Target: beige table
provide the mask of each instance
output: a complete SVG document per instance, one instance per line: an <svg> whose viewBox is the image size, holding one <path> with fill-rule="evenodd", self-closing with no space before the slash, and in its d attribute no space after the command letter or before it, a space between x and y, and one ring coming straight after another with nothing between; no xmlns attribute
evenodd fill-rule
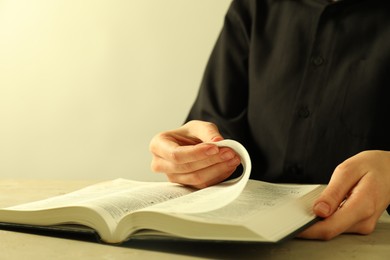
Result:
<svg viewBox="0 0 390 260"><path fill-rule="evenodd" d="M294 239L278 245L238 244L174 242L152 242L148 241L128 243L120 247L70 239L0 230L0 259L317 259L390 259L390 216L384 215L378 224L374 233L368 236L350 235L343 235L331 241L326 242L316 241L310 241ZM62 181L24 180L0 180L0 207L3 207L65 193L96 182L97 181Z"/></svg>

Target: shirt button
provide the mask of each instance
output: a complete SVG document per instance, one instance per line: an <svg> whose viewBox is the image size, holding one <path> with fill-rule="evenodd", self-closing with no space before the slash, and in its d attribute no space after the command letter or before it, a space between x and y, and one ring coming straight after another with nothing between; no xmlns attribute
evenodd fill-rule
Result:
<svg viewBox="0 0 390 260"><path fill-rule="evenodd" d="M305 106L303 107L301 107L298 111L298 116L301 118L308 118L310 115L310 110Z"/></svg>
<svg viewBox="0 0 390 260"><path fill-rule="evenodd" d="M325 59L321 56L315 56L317 57L313 57L312 60L312 64L314 64L316 66L321 66L325 61Z"/></svg>

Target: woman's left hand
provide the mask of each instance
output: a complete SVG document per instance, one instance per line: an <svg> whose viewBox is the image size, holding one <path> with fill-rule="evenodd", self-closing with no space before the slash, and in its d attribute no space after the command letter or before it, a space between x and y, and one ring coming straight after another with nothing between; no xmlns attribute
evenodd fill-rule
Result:
<svg viewBox="0 0 390 260"><path fill-rule="evenodd" d="M315 214L320 217L324 218L298 235L299 238L329 240L343 233L349 233L368 234L374 231L379 218L390 203L390 152L384 151L364 151L348 159L339 165L335 170L328 185L314 204L313 209Z"/></svg>

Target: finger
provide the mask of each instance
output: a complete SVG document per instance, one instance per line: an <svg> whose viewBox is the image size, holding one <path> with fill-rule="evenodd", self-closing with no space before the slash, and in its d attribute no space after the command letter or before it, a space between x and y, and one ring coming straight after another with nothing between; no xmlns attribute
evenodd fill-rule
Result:
<svg viewBox="0 0 390 260"><path fill-rule="evenodd" d="M194 120L190 121L181 127L181 130L186 131L185 135L190 136L197 137L200 141L205 142L213 142L220 141L224 139L220 133L217 126L213 123L209 122Z"/></svg>
<svg viewBox="0 0 390 260"><path fill-rule="evenodd" d="M357 234L366 235L370 234L374 231L379 219L380 215L375 218L374 217L372 218L366 219L352 226L347 230L346 229L346 233L353 233Z"/></svg>
<svg viewBox="0 0 390 260"><path fill-rule="evenodd" d="M376 221L374 214L375 212L372 200L363 192L353 192L337 210L334 214L310 227L300 234L299 237L313 239L329 240L345 232L353 232L363 234L372 231Z"/></svg>
<svg viewBox="0 0 390 260"><path fill-rule="evenodd" d="M335 170L328 185L316 201L313 208L315 214L321 217L327 217L334 213L337 209L340 204L349 194L352 189L366 173L358 164L354 163L354 160L347 160L338 166Z"/></svg>
<svg viewBox="0 0 390 260"><path fill-rule="evenodd" d="M154 155L179 164L206 159L208 156L217 154L219 152L219 148L215 145L211 144L202 144L200 143L217 141L223 139L215 125L211 123L199 121L190 121L179 129L172 131L165 132L155 136L150 143L150 150Z"/></svg>
<svg viewBox="0 0 390 260"><path fill-rule="evenodd" d="M215 164L209 167L187 174L166 174L171 182L179 183L185 185L191 186L200 189L222 182L232 174L240 163L240 158L237 156L232 159L226 162Z"/></svg>
<svg viewBox="0 0 390 260"><path fill-rule="evenodd" d="M349 229L352 225L352 222L355 222L355 216L351 219L346 219L341 212L345 210L341 210L336 211L333 215L323 220L318 222L304 231L297 236L301 238L310 239L329 240L335 237Z"/></svg>
<svg viewBox="0 0 390 260"><path fill-rule="evenodd" d="M208 144L204 143L193 145L181 146L175 142L169 141L161 142L160 145L154 148L152 153L157 156L175 164L184 164L204 160L211 156L216 155L220 152L220 148L213 144L208 143Z"/></svg>
<svg viewBox="0 0 390 260"><path fill-rule="evenodd" d="M209 156L202 160L197 160L189 162L182 163L178 163L171 160L167 160L163 158L155 156L152 161L152 170L155 172L163 172L167 174L171 174L174 173L178 174L189 173L194 172L218 163L227 162L235 157L239 160L238 156L232 149L225 147L219 147L219 153L215 155Z"/></svg>

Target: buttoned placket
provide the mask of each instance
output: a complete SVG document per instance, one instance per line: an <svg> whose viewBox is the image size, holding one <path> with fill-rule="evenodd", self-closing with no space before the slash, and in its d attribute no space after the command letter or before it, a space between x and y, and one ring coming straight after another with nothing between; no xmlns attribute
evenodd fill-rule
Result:
<svg viewBox="0 0 390 260"><path fill-rule="evenodd" d="M327 55L332 47L331 39L323 37L330 28L327 23L326 10L326 6L324 6L322 11L318 17L313 43L311 47L309 58L307 62L301 86L296 97L292 123L289 133L289 139L284 166L285 172L288 174L290 181L299 182L307 177L305 173L305 162L308 158L307 149L307 145L310 141L313 129L313 121L316 116L316 109L318 109L321 97L321 91L326 83L326 74L328 66Z"/></svg>

